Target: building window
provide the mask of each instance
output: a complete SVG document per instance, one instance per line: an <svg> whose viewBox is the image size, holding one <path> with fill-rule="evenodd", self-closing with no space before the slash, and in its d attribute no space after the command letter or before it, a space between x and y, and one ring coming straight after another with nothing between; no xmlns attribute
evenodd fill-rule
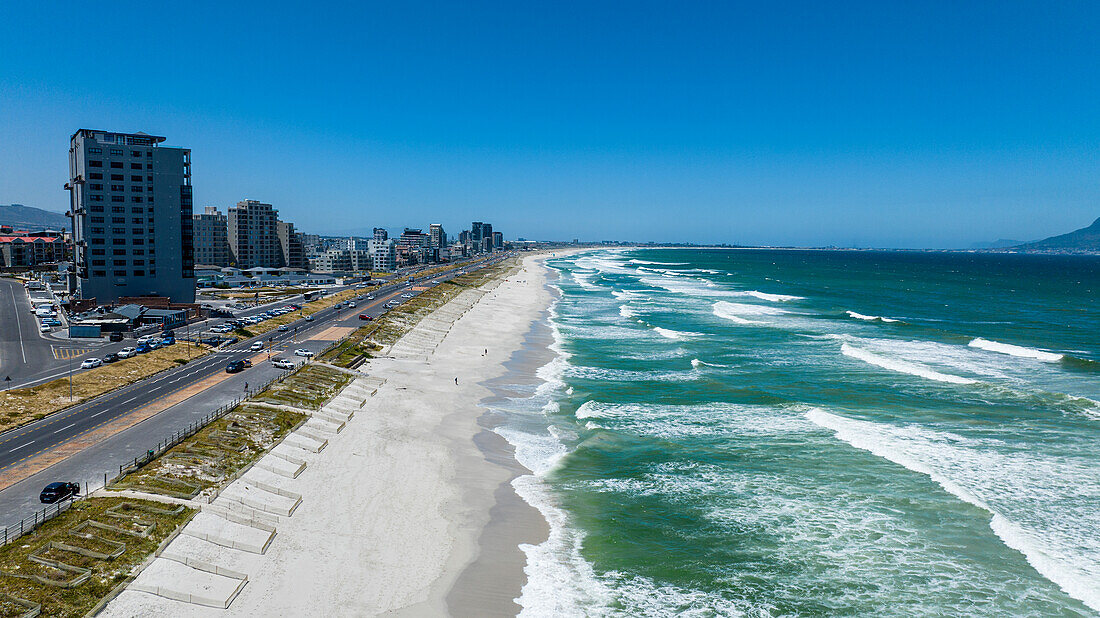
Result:
<svg viewBox="0 0 1100 618"><path fill-rule="evenodd" d="M111 241L113 245L126 245L126 239L122 238L115 238Z"/></svg>
<svg viewBox="0 0 1100 618"><path fill-rule="evenodd" d="M112 148L109 153L113 156L122 156L124 152L120 149L116 149Z"/></svg>
<svg viewBox="0 0 1100 618"><path fill-rule="evenodd" d="M115 277L125 277L126 275L126 271L124 270L114 270L113 272Z"/></svg>
<svg viewBox="0 0 1100 618"><path fill-rule="evenodd" d="M149 175L146 177L146 181L150 183L153 182L153 176L151 175Z"/></svg>
<svg viewBox="0 0 1100 618"><path fill-rule="evenodd" d="M92 261L92 265L95 266L105 266L105 260L101 259L93 259Z"/></svg>
<svg viewBox="0 0 1100 618"><path fill-rule="evenodd" d="M141 235L145 234L144 229L136 228L132 228L130 232L134 235Z"/></svg>
<svg viewBox="0 0 1100 618"><path fill-rule="evenodd" d="M134 260L133 261L133 265L136 266L144 266L145 262L143 259L136 259Z"/></svg>
<svg viewBox="0 0 1100 618"><path fill-rule="evenodd" d="M134 276L137 277L144 277L145 275L144 271L142 270L135 270L134 272Z"/></svg>
<svg viewBox="0 0 1100 618"><path fill-rule="evenodd" d="M140 218L132 218L130 223L140 225L144 224L144 219Z"/></svg>
<svg viewBox="0 0 1100 618"><path fill-rule="evenodd" d="M88 209L92 212L104 212L104 210L103 206L99 205L93 205ZM102 196L96 196L100 198L99 202L100 200L101 202Z"/></svg>
<svg viewBox="0 0 1100 618"><path fill-rule="evenodd" d="M147 170L152 170L153 168L152 164L150 163L145 165Z"/></svg>
<svg viewBox="0 0 1100 618"><path fill-rule="evenodd" d="M114 181L123 181L125 177L121 174L111 174L111 180Z"/></svg>
<svg viewBox="0 0 1100 618"><path fill-rule="evenodd" d="M144 240L140 238L136 238L132 240L132 244L135 245L142 245L144 244ZM154 242L152 241L154 240L150 239L150 243Z"/></svg>
<svg viewBox="0 0 1100 618"><path fill-rule="evenodd" d="M104 239L102 238L92 238L90 241L92 245L101 245L105 244Z"/></svg>
<svg viewBox="0 0 1100 618"><path fill-rule="evenodd" d="M101 255L99 256L105 255L105 250L101 248L96 248L91 250L92 255Z"/></svg>
<svg viewBox="0 0 1100 618"><path fill-rule="evenodd" d="M113 206L112 208L112 212L115 213L124 213L125 211L125 207L119 206Z"/></svg>
<svg viewBox="0 0 1100 618"><path fill-rule="evenodd" d="M131 156L136 157L140 157L142 156L142 152L140 151L131 151Z"/></svg>
<svg viewBox="0 0 1100 618"><path fill-rule="evenodd" d="M100 160L89 160L88 162L88 166L91 167L98 168L102 168L104 163Z"/></svg>
<svg viewBox="0 0 1100 618"><path fill-rule="evenodd" d="M88 148L88 153L91 154L100 154L102 153L102 149L97 147L92 147Z"/></svg>
<svg viewBox="0 0 1100 618"><path fill-rule="evenodd" d="M124 202L125 200L125 196L119 195L114 195L110 198L112 202Z"/></svg>
<svg viewBox="0 0 1100 618"><path fill-rule="evenodd" d="M111 187L111 191L118 191L120 192L125 190L125 186L123 185L116 185L112 184Z"/></svg>
<svg viewBox="0 0 1100 618"><path fill-rule="evenodd" d="M142 164L140 163L132 163L131 165L131 169L134 170L141 170L142 168Z"/></svg>
<svg viewBox="0 0 1100 618"><path fill-rule="evenodd" d="M150 195L147 201L151 203L154 201L154 196ZM150 211L151 213L151 208Z"/></svg>
<svg viewBox="0 0 1100 618"><path fill-rule="evenodd" d="M152 277L156 276L156 271L154 270L150 270L149 272L149 276Z"/></svg>
<svg viewBox="0 0 1100 618"><path fill-rule="evenodd" d="M90 201L96 202L100 202L103 201L103 195L90 195L89 197Z"/></svg>
<svg viewBox="0 0 1100 618"><path fill-rule="evenodd" d="M143 192L143 187L141 186L131 186L131 192Z"/></svg>
<svg viewBox="0 0 1100 618"><path fill-rule="evenodd" d="M100 216L91 216L90 219L92 223L103 223L104 221L104 217Z"/></svg>
<svg viewBox="0 0 1100 618"><path fill-rule="evenodd" d="M125 256L126 254L126 250L124 249L114 249L113 251L113 255L118 256Z"/></svg>
<svg viewBox="0 0 1100 618"><path fill-rule="evenodd" d="M133 249L132 252L133 255L144 255L144 250L142 249Z"/></svg>
<svg viewBox="0 0 1100 618"><path fill-rule="evenodd" d="M130 200L134 203L142 203L143 199L139 196L132 196Z"/></svg>
<svg viewBox="0 0 1100 618"><path fill-rule="evenodd" d="M112 234L119 235L125 234L125 228L112 228Z"/></svg>
<svg viewBox="0 0 1100 618"><path fill-rule="evenodd" d="M104 228L102 227L94 227L90 228L90 233L95 234L100 234L104 233Z"/></svg>
<svg viewBox="0 0 1100 618"><path fill-rule="evenodd" d="M131 182L142 182L142 176L138 175L131 175Z"/></svg>
<svg viewBox="0 0 1100 618"><path fill-rule="evenodd" d="M126 266L128 262L124 259L116 259L114 260L113 261L113 265L116 266Z"/></svg>
<svg viewBox="0 0 1100 618"><path fill-rule="evenodd" d="M100 180L104 178L103 177L102 173L96 172L94 172L89 174L90 179L96 180Z"/></svg>
<svg viewBox="0 0 1100 618"><path fill-rule="evenodd" d="M135 214L142 214L143 212L143 208L141 207L131 207L131 212Z"/></svg>
<svg viewBox="0 0 1100 618"><path fill-rule="evenodd" d="M105 277L105 271L103 270L96 270L94 271L93 272L93 276L96 277Z"/></svg>
<svg viewBox="0 0 1100 618"><path fill-rule="evenodd" d="M112 217L112 223L117 224L121 224L125 222L125 217Z"/></svg>
<svg viewBox="0 0 1100 618"><path fill-rule="evenodd" d="M122 162L111 162L109 166L113 169L123 169L124 167Z"/></svg>
<svg viewBox="0 0 1100 618"><path fill-rule="evenodd" d="M89 187L92 190L103 190L103 185L101 184L90 184Z"/></svg>

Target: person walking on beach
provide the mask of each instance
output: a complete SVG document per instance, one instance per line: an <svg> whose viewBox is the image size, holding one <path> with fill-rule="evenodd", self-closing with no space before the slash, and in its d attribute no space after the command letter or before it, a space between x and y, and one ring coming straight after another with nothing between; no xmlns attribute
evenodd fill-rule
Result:
<svg viewBox="0 0 1100 618"><path fill-rule="evenodd" d="M455 384L458 385L458 379L459 378L455 377Z"/></svg>

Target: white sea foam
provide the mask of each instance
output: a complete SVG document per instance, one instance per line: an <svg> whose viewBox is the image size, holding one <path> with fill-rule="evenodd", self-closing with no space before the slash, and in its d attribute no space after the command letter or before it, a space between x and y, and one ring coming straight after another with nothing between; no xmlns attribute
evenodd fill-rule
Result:
<svg viewBox="0 0 1100 618"><path fill-rule="evenodd" d="M571 274L574 281L584 288L587 289L598 289L599 287L591 282L591 278L596 273L592 272L587 272L573 271Z"/></svg>
<svg viewBox="0 0 1100 618"><path fill-rule="evenodd" d="M870 321L879 321L887 323L894 323L899 322L899 320L885 317L861 314L850 310L845 313L855 319Z"/></svg>
<svg viewBox="0 0 1100 618"><path fill-rule="evenodd" d="M951 375L942 373L925 366L878 355L863 349L854 347L844 342L841 347L841 351L845 355L888 370L904 373L936 381L955 384L974 384L976 380L959 376Z"/></svg>
<svg viewBox="0 0 1100 618"><path fill-rule="evenodd" d="M698 336L702 335L699 333L673 330L660 327L653 327L654 331L663 337L674 340L682 340L688 337Z"/></svg>
<svg viewBox="0 0 1100 618"><path fill-rule="evenodd" d="M768 306L722 301L714 303L713 312L717 317L726 319L736 323L745 325L766 323L758 320L752 320L747 317L775 316L790 313L784 310Z"/></svg>
<svg viewBox="0 0 1100 618"><path fill-rule="evenodd" d="M980 338L975 338L967 344L972 347L1008 355L1025 358L1029 358L1045 362L1060 362L1063 358L1062 354L1049 352L1031 348L1010 344L1001 343Z"/></svg>
<svg viewBox="0 0 1100 618"><path fill-rule="evenodd" d="M566 376L582 379L604 381L633 382L651 381L656 382L684 382L696 380L698 376L691 372L647 371L636 371L585 366L570 365L566 372Z"/></svg>
<svg viewBox="0 0 1100 618"><path fill-rule="evenodd" d="M1096 542L1095 530L1098 520L1095 509L1088 506L1086 500L1071 513L1065 512L1065 477L1077 478L1082 484L1092 483L1092 487L1075 486L1075 492L1083 499L1096 491L1091 462L1067 460L1041 454L982 447L982 443L953 434L932 431L914 426L901 428L839 416L819 409L806 412L806 418L818 425L833 431L838 438L856 447L929 477L951 494L992 514L990 528L1006 545L1020 552L1037 571L1064 591L1096 611L1100 611L1100 543ZM1014 507L1035 518L1029 527L1014 521L1002 511Z"/></svg>
<svg viewBox="0 0 1100 618"><path fill-rule="evenodd" d="M736 293L739 295L751 296L759 299L771 302L786 302L803 299L804 297L789 295L766 293L754 290Z"/></svg>
<svg viewBox="0 0 1100 618"><path fill-rule="evenodd" d="M623 318L634 318L637 316L637 312L626 304L620 306L619 313Z"/></svg>
<svg viewBox="0 0 1100 618"><path fill-rule="evenodd" d="M727 368L730 366L721 364L705 362L697 358L693 358L691 362L693 368L698 368L702 366L712 367L719 368Z"/></svg>
<svg viewBox="0 0 1100 618"><path fill-rule="evenodd" d="M645 297L639 292L627 290L621 291L617 290L613 290L611 293L615 298L628 301L633 300L637 300Z"/></svg>

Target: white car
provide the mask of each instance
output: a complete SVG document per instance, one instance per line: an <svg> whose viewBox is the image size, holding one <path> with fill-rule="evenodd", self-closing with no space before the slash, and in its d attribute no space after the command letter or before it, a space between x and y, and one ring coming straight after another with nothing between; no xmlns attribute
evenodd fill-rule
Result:
<svg viewBox="0 0 1100 618"><path fill-rule="evenodd" d="M137 343L148 343L153 339L156 337L153 335L145 335L143 336L142 336L137 339Z"/></svg>
<svg viewBox="0 0 1100 618"><path fill-rule="evenodd" d="M126 347L121 349L117 354L120 359L130 358L136 355L136 349L133 347Z"/></svg>
<svg viewBox="0 0 1100 618"><path fill-rule="evenodd" d="M367 298L367 300L374 300L375 297L372 295L368 295Z"/></svg>
<svg viewBox="0 0 1100 618"><path fill-rule="evenodd" d="M50 326L45 324L41 324L40 327L40 332L51 332L51 329L52 330Z"/></svg>
<svg viewBox="0 0 1100 618"><path fill-rule="evenodd" d="M289 326L288 326L284 324L279 326L277 330L281 332L285 332L289 330Z"/></svg>
<svg viewBox="0 0 1100 618"><path fill-rule="evenodd" d="M284 369L293 369L297 366L293 361L285 359L275 359L272 361L272 365L277 368Z"/></svg>
<svg viewBox="0 0 1100 618"><path fill-rule="evenodd" d="M264 346L263 342L258 341L251 344L251 345L249 349L252 351L257 351L262 350Z"/></svg>
<svg viewBox="0 0 1100 618"><path fill-rule="evenodd" d="M293 353L298 356L309 358L314 356L313 352L307 349L298 349Z"/></svg>
<svg viewBox="0 0 1100 618"><path fill-rule="evenodd" d="M98 367L102 365L102 361L97 358L88 358L81 362L80 368L85 369Z"/></svg>

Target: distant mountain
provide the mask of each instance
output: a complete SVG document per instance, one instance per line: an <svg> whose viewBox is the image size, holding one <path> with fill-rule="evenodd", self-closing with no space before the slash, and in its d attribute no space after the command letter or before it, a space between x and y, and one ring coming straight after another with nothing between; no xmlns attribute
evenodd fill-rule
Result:
<svg viewBox="0 0 1100 618"><path fill-rule="evenodd" d="M64 214L26 206L19 204L0 205L0 224L7 225L30 231L46 229L69 229L71 225L70 220Z"/></svg>
<svg viewBox="0 0 1100 618"><path fill-rule="evenodd" d="M980 242L971 244L969 249L1000 249L1013 247L1027 243L1027 241L1002 239L991 242Z"/></svg>
<svg viewBox="0 0 1100 618"><path fill-rule="evenodd" d="M1087 252L1091 253L1100 252L1100 218L1099 218L1089 226L1069 233L1051 237L1046 239L1021 245L1016 249L1032 252L1067 252L1078 253Z"/></svg>

